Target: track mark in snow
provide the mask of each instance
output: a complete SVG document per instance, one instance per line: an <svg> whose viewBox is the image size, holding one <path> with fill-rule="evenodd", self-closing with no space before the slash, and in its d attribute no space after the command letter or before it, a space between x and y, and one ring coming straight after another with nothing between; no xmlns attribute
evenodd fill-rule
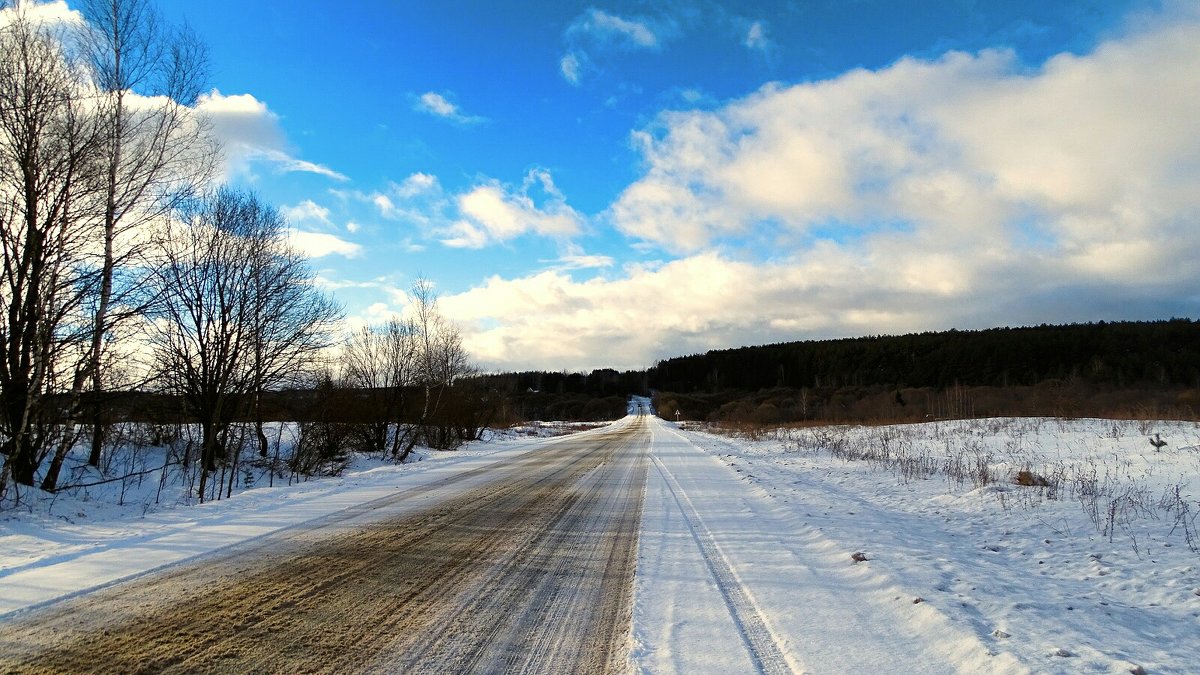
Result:
<svg viewBox="0 0 1200 675"><path fill-rule="evenodd" d="M773 474L766 462L756 466L740 454L746 452L723 439L703 436L700 443L670 428L668 433L707 457L729 477L719 482L714 475L673 459L683 452L662 456L684 485L705 490L691 495L704 514L716 513L715 531L742 532L738 520L746 518L744 528L759 537L757 551L726 545L727 556L741 566L750 585L759 595L761 608L798 661L835 672L877 672L904 664L920 664L899 668L906 671L1019 673L1032 671L996 643L992 625L983 632L966 597L958 596L950 612L936 602L900 602L903 597L915 597L890 572L891 556L882 555L880 565L851 565L845 556L852 549L809 522L808 505L842 510L851 516L860 509L867 514L879 509L871 500L812 474ZM757 584L788 579L782 583L805 591L803 610ZM904 520L892 520L895 529L918 541L938 536ZM774 498L773 487L789 484L799 486L782 496L796 498L798 503L786 510ZM749 512L741 515L729 509L742 504ZM704 502L705 493L721 497ZM858 535L858 540L874 541L874 537ZM764 478L747 477L752 470ZM743 499L722 497L743 494ZM775 573L768 573L773 558ZM734 471L739 464L747 471Z"/></svg>
<svg viewBox="0 0 1200 675"><path fill-rule="evenodd" d="M763 615L749 590L743 583L699 515L686 494L670 472L657 457L651 456L651 461L663 479L680 511L725 603L755 666L763 673L797 673L803 671L779 644L782 642Z"/></svg>

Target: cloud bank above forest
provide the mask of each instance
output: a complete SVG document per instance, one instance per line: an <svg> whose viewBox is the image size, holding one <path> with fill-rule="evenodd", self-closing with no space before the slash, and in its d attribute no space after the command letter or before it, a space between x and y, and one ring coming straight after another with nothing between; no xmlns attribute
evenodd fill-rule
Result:
<svg viewBox="0 0 1200 675"><path fill-rule="evenodd" d="M509 280L498 277L443 301L467 324L468 345L491 367L518 368L556 362L565 367L644 366L661 357L735 344L958 327L1190 315L1200 310L1200 266L1193 261L1200 239L1200 92L1194 84L1200 64L1200 22L1194 11L1144 19L1126 35L1103 42L1085 55L1062 54L1030 69L1008 51L952 52L935 59L904 58L881 70L852 70L832 79L798 84L773 83L716 109L667 111L631 136L644 168L601 218L640 247L660 254L663 260L579 278L560 268Z"/></svg>

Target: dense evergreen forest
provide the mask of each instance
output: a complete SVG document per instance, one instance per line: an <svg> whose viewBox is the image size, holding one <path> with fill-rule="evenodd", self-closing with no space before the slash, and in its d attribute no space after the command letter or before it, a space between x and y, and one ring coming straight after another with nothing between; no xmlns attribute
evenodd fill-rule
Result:
<svg viewBox="0 0 1200 675"><path fill-rule="evenodd" d="M622 399L631 394L654 394L662 416L740 422L774 423L816 420L921 419L953 416L1019 414L1126 416L1146 415L1191 416L1200 408L1200 320L1175 319L1151 322L1117 322L940 332L787 343L719 350L662 361L646 371L595 370L589 374L528 372L484 376L484 386L505 400L505 418L598 419L622 413Z"/></svg>
<svg viewBox="0 0 1200 675"><path fill-rule="evenodd" d="M790 343L714 351L662 361L649 371L649 382L654 389L687 393L719 391L725 389L755 390L773 387L833 387L887 385L903 387L995 386L1035 385L1048 380L1078 380L1117 387L1150 385L1200 387L1200 322L1184 319L1152 322L1122 322L943 332Z"/></svg>

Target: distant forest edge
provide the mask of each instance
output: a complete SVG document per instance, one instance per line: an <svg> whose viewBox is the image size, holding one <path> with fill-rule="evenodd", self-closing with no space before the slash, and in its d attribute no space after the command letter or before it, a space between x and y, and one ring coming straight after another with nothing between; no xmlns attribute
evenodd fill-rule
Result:
<svg viewBox="0 0 1200 675"><path fill-rule="evenodd" d="M1200 411L1200 320L1173 319L1153 322L1124 322L940 332L786 343L718 350L665 360L646 370L599 369L584 373L534 371L477 375L463 379L434 396L443 403L428 423L464 438L475 437L479 428L536 420L601 421L624 416L629 395L652 395L658 414L665 418L754 425L816 422L913 421L934 418L1022 415L1195 418ZM324 419L356 424L371 416L384 391L336 387L336 391L290 390L263 393L261 406L264 419L310 422ZM167 394L111 392L95 403L115 419L179 423L189 418L179 400ZM407 388L394 397L404 403L393 413L406 420L419 419L425 394L418 388Z"/></svg>
<svg viewBox="0 0 1200 675"><path fill-rule="evenodd" d="M486 388L503 395L506 410L499 417L554 419L597 419L624 413L624 396L651 393L662 417L728 422L779 423L814 421L916 420L929 418L1002 415L1145 416L1193 417L1200 408L1200 320L1174 319L1148 322L1113 322L942 332L797 342L719 350L664 360L645 371L594 370L590 374L531 372L482 376Z"/></svg>

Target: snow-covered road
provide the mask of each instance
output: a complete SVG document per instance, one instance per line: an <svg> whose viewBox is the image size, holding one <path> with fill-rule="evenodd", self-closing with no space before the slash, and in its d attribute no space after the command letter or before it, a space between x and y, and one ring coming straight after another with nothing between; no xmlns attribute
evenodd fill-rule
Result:
<svg viewBox="0 0 1200 675"><path fill-rule="evenodd" d="M635 593L635 664L644 672L920 672L1020 672L1020 665L1004 655L993 655L972 633L957 626L926 603L913 603L914 599L868 561L857 565L846 551L745 482L730 468L664 421L652 421L651 466L647 482Z"/></svg>

